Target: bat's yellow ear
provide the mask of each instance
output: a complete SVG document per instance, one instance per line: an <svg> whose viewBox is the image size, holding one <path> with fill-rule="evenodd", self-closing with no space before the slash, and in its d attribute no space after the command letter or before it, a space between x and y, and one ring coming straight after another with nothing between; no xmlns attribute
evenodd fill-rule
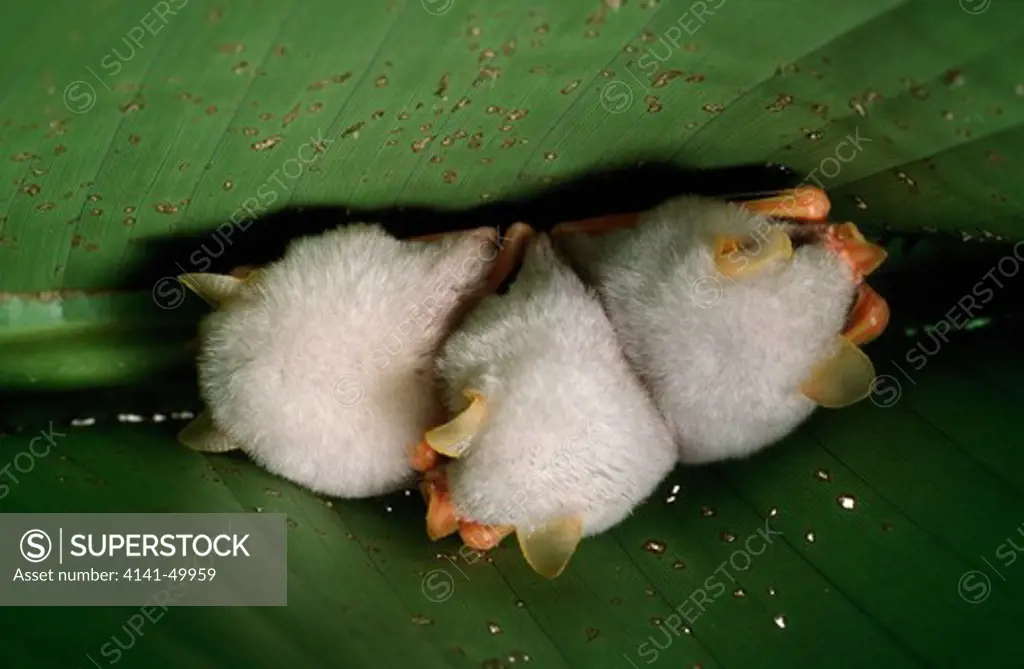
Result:
<svg viewBox="0 0 1024 669"><path fill-rule="evenodd" d="M238 449L236 444L214 424L208 410L201 413L178 433L178 441L193 450L206 453L222 453Z"/></svg>
<svg viewBox="0 0 1024 669"><path fill-rule="evenodd" d="M801 386L800 390L807 397L822 407L831 408L840 408L856 403L869 395L875 378L875 372L872 362L855 343L843 336L836 336L835 350L831 356L814 367L808 379Z"/></svg>
<svg viewBox="0 0 1024 669"><path fill-rule="evenodd" d="M762 232L762 230L743 237L717 237L713 245L713 255L716 266L723 275L732 278L752 273L770 263L780 259L785 260L793 256L793 247L789 234L781 227L773 226Z"/></svg>
<svg viewBox="0 0 1024 669"><path fill-rule="evenodd" d="M473 437L477 434L487 417L487 400L483 393L477 390L468 389L462 392L470 403L460 414L447 423L427 432L425 436L425 441L429 447L441 454L451 458L459 458L464 454L472 442Z"/></svg>
<svg viewBox="0 0 1024 669"><path fill-rule="evenodd" d="M219 306L238 295L242 288L253 283L259 279L262 274L262 270L251 270L243 277L228 275L208 273L190 273L177 276L179 282L215 307Z"/></svg>
<svg viewBox="0 0 1024 669"><path fill-rule="evenodd" d="M178 281L193 292L215 307L219 306L236 295L244 284L244 280L233 276L207 273L191 273L178 276Z"/></svg>
<svg viewBox="0 0 1024 669"><path fill-rule="evenodd" d="M550 579L558 577L564 570L575 552L582 537L582 519L576 515L553 520L538 528L528 531L516 531L520 548L527 563L539 574Z"/></svg>

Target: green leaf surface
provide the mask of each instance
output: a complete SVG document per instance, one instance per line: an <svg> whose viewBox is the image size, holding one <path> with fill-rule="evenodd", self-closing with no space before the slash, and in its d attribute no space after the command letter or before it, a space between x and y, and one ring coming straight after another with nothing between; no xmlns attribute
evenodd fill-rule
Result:
<svg viewBox="0 0 1024 669"><path fill-rule="evenodd" d="M616 10L594 2L520 4L430 0L353 6L321 0L272 2L176 0L160 8L62 0L45 9L23 2L5 9L4 41L6 92L0 104L0 182L14 184L0 214L0 287L13 293L122 286L125 269L138 259L139 241L179 231L212 231L229 220L289 205L327 203L373 208L414 203L460 208L536 191L549 183L629 160L672 160L698 168L775 160L793 166L804 179L834 190L837 215L905 230L935 229L1018 238L1022 205L1013 175L1021 150L1024 85L1018 64L1024 54L1024 6L1016 2L863 0L859 2L716 0L704 3L629 1ZM189 255L173 260L188 268Z"/></svg>
<svg viewBox="0 0 1024 669"><path fill-rule="evenodd" d="M537 577L509 541L487 557L461 550L454 539L432 544L424 536L424 505L415 490L366 501L322 500L262 471L239 455L203 456L179 446L173 438L197 398L180 387L134 394L115 390L12 401L0 416L8 432L0 438L0 462L12 461L38 430L52 426L60 435L50 455L37 459L0 500L2 512L284 512L289 518L289 606L281 609L171 609L124 654L125 666L279 666L289 661L310 667L415 666L510 666L528 656L539 666L643 666L655 657L667 666L788 666L827 658L834 667L960 667L980 657L1011 659L1024 582L996 551L1018 536L1024 489L1024 469L1015 450L1022 434L1011 413L1019 403L976 370L1011 353L1012 345L991 328L951 342L901 381L896 402L881 394L848 410L821 412L781 444L745 462L676 471L635 515L610 533L585 541L565 574L553 583ZM128 644L123 626L133 609L0 610L5 629L17 629L12 656L53 666L84 666L115 635ZM961 577L974 569L987 575L990 588L984 601L972 604L958 589ZM881 372L900 374L884 361L896 359L906 344L894 340L891 346L871 349ZM60 628L60 645L46 642ZM976 371L965 379L964 364Z"/></svg>

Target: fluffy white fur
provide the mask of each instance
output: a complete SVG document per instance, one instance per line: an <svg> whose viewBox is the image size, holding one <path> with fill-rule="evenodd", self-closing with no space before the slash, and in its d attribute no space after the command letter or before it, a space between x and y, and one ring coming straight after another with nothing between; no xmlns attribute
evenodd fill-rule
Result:
<svg viewBox="0 0 1024 669"><path fill-rule="evenodd" d="M761 272L732 279L720 273L712 260L712 238L717 234L744 235L776 224L722 201L695 197L674 199L645 214L637 228L594 237L572 235L562 241L579 272L598 289L627 357L647 385L675 435L682 463L702 463L746 456L784 437L811 414L816 405L799 393L813 366L827 357L842 329L855 292L850 268L836 255L819 244L797 247L791 260L779 262Z"/></svg>
<svg viewBox="0 0 1024 669"><path fill-rule="evenodd" d="M455 307L480 286L497 252L493 240L478 232L460 239L434 243L398 241L378 227L360 223L294 242L281 260L268 267L261 278L206 319L198 368L202 394L218 427L267 470L321 493L343 497L369 496L398 488L413 474L408 463L409 449L444 416L434 386L433 357L450 327Z"/></svg>
<svg viewBox="0 0 1024 669"><path fill-rule="evenodd" d="M625 518L637 504L647 497L675 463L675 447L665 424L623 357L613 329L596 297L554 253L546 236L530 242L520 273L506 295L488 297L445 343L438 364L449 409L457 413L467 405L461 391L468 388L482 391L488 399L489 417L463 457L448 466L452 498L459 516L485 524L512 525L527 531L558 517L581 516L584 536L601 532Z"/></svg>

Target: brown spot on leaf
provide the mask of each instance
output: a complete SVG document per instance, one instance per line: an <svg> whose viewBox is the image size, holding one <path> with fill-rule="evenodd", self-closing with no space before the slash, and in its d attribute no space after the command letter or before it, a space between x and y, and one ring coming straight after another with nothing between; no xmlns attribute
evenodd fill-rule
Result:
<svg viewBox="0 0 1024 669"><path fill-rule="evenodd" d="M49 121L48 128L47 137L53 137L65 134L68 121L63 119Z"/></svg>
<svg viewBox="0 0 1024 669"><path fill-rule="evenodd" d="M446 99L446 94L448 89L449 83L449 76L447 72L443 73L438 83L437 88L434 93L435 96L442 99Z"/></svg>
<svg viewBox="0 0 1024 669"><path fill-rule="evenodd" d="M964 85L965 79L961 71L952 68L945 73L943 80L946 85L955 88Z"/></svg>
<svg viewBox="0 0 1024 669"><path fill-rule="evenodd" d="M352 72L346 72L341 74L337 74L327 78L315 82L308 87L308 91L312 92L322 90L327 86L333 84L342 84L348 81L352 76Z"/></svg>
<svg viewBox="0 0 1024 669"><path fill-rule="evenodd" d="M361 121L350 126L343 131L340 138L344 139L349 137L358 138L358 134L360 130L366 123Z"/></svg>
<svg viewBox="0 0 1024 669"><path fill-rule="evenodd" d="M654 78L652 82L652 87L657 88L662 88L668 85L673 80L684 74L682 70L673 69L660 73L656 76Z"/></svg>
<svg viewBox="0 0 1024 669"><path fill-rule="evenodd" d="M501 69L491 66L485 66L480 69L478 75L472 85L475 87L479 87L485 83L490 82L493 84L501 75Z"/></svg>
<svg viewBox="0 0 1024 669"><path fill-rule="evenodd" d="M282 127L287 127L297 119L301 111L301 103L296 103L283 118L283 123Z"/></svg>
<svg viewBox="0 0 1024 669"><path fill-rule="evenodd" d="M254 151L262 151L271 149L277 145L281 140L281 135L274 135L254 143L251 146Z"/></svg>
<svg viewBox="0 0 1024 669"><path fill-rule="evenodd" d="M766 109L771 112L780 112L791 105L795 99L790 95L779 94L776 98Z"/></svg>

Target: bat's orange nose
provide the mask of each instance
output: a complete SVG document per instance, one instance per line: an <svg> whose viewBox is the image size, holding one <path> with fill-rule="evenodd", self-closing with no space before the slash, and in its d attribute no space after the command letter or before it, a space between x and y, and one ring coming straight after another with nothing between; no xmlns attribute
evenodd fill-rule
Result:
<svg viewBox="0 0 1024 669"><path fill-rule="evenodd" d="M811 186L802 186L794 189L790 189L769 197L737 203L744 209L768 217L792 219L803 221L824 221L828 216L831 206L830 200L825 192L819 188Z"/></svg>
<svg viewBox="0 0 1024 669"><path fill-rule="evenodd" d="M428 502L426 522L428 536L433 542L455 533L458 529L459 525L454 504L443 482L433 481L427 481L423 483L422 489Z"/></svg>
<svg viewBox="0 0 1024 669"><path fill-rule="evenodd" d="M865 282L858 287L857 299L850 313L846 329L843 335L858 345L863 345L875 339L884 331L888 324L890 316L890 311L887 302Z"/></svg>
<svg viewBox="0 0 1024 669"><path fill-rule="evenodd" d="M491 526L463 520L459 524L459 533L465 545L473 550L486 551L495 548L503 539L515 530L509 526Z"/></svg>
<svg viewBox="0 0 1024 669"><path fill-rule="evenodd" d="M845 223L831 226L826 235L826 242L830 248L843 258L850 266L858 283L876 270L887 259L887 252L884 248L867 241L853 223Z"/></svg>

